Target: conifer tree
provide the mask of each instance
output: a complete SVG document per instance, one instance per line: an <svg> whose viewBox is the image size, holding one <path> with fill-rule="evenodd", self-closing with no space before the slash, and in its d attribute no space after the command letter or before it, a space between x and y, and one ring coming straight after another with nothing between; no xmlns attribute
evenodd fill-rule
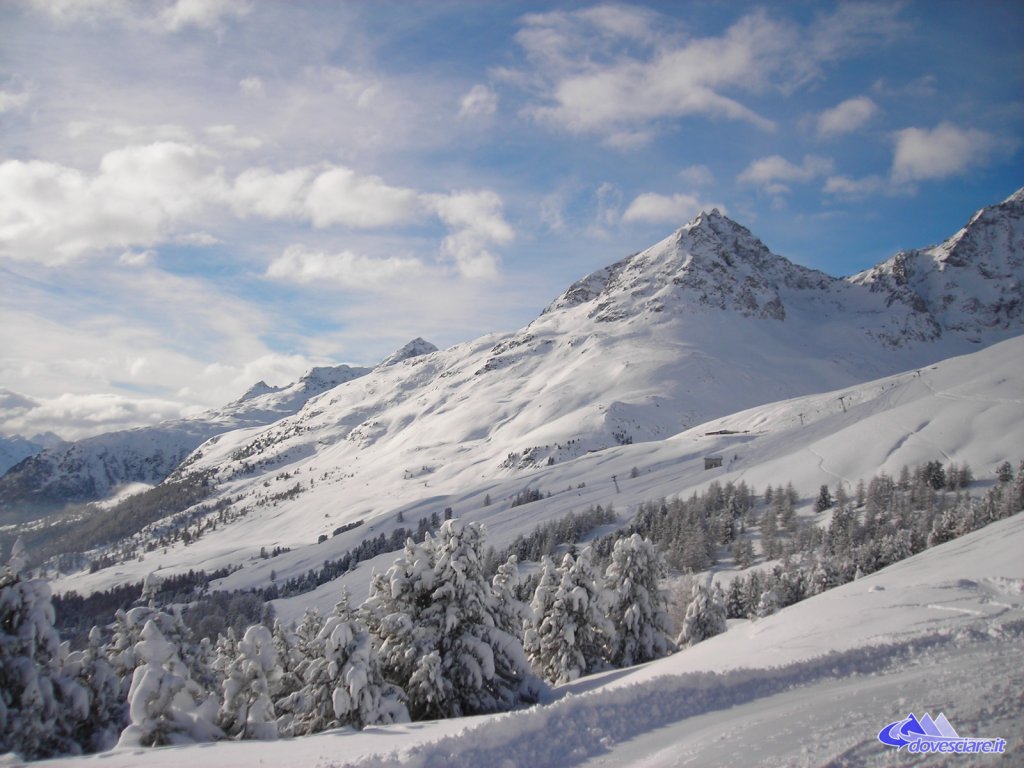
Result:
<svg viewBox="0 0 1024 768"><path fill-rule="evenodd" d="M89 633L87 648L70 653L65 663L65 670L74 676L89 693L89 706L88 713L81 723L76 739L85 752L96 752L108 750L115 745L122 730L127 724L127 707L120 680L109 659L100 629L94 626Z"/></svg>
<svg viewBox="0 0 1024 768"><path fill-rule="evenodd" d="M606 587L613 595L608 617L618 633L611 640L609 658L614 667L624 667L652 660L667 654L674 647L670 637L670 620L667 608L667 599L659 584L665 572L664 564L650 540L641 538L638 534L616 540L612 553L612 558L605 575Z"/></svg>
<svg viewBox="0 0 1024 768"><path fill-rule="evenodd" d="M550 605L534 632L532 640L534 651L530 659L531 663L541 676L553 683L567 682L605 667L609 642L613 629L607 615L609 599L602 582L595 573L590 563L591 551L588 547L575 558L566 554L557 572L560 577L558 585L551 597Z"/></svg>
<svg viewBox="0 0 1024 768"><path fill-rule="evenodd" d="M190 677L188 668L180 658L176 644L166 639L161 632L156 617L147 620L140 633L141 640L134 646L134 654L139 663L134 672L128 696L129 717L130 723L120 736L119 746L159 746L217 740L223 737L223 732L215 725L219 704L215 697L202 690Z"/></svg>
<svg viewBox="0 0 1024 768"><path fill-rule="evenodd" d="M271 633L264 625L253 625L248 628L241 641L236 644L236 654L226 666L224 680L222 685L223 699L218 717L218 724L229 738L271 740L278 738L277 717L271 700L278 692L278 687L282 674Z"/></svg>
<svg viewBox="0 0 1024 768"><path fill-rule="evenodd" d="M507 710L522 702L536 701L541 685L531 671L519 639L500 629L496 620L494 595L482 569L483 533L479 526L454 519L443 522L436 539L427 538L421 546L408 542L405 553L385 575L371 583L371 596L363 608L371 618L388 678L400 684L409 695L409 709L414 718L450 717Z"/></svg>
<svg viewBox="0 0 1024 768"><path fill-rule="evenodd" d="M717 583L710 591L703 581L697 581L692 588L690 601L687 607L681 632L676 642L681 647L690 646L721 633L727 630L727 620L726 597Z"/></svg>
<svg viewBox="0 0 1024 768"><path fill-rule="evenodd" d="M499 565L491 582L492 591L494 598L494 616L496 626L513 637L521 637L524 623L528 613L528 608L516 595L516 591L520 584L520 580L517 557L513 554L508 557L505 563Z"/></svg>
<svg viewBox="0 0 1024 768"><path fill-rule="evenodd" d="M20 538L14 545L10 561L0 573L0 753L14 752L27 759L81 752L73 736L89 712L88 692L70 675L66 677L63 668L64 654L54 623L55 618L49 585L43 580L29 578L22 572L28 558Z"/></svg>
<svg viewBox="0 0 1024 768"><path fill-rule="evenodd" d="M395 686L385 682L378 657L367 628L349 607L345 594L313 640L306 645L306 650L297 670L302 688L288 697L286 708L291 715L284 721L286 735L303 735L346 725L362 728L371 724L382 724L407 721L408 717L401 691Z"/></svg>

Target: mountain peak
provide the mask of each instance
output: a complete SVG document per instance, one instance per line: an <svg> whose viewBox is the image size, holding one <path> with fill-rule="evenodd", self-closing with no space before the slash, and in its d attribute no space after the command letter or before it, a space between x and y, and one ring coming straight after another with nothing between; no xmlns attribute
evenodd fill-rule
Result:
<svg viewBox="0 0 1024 768"><path fill-rule="evenodd" d="M870 269L849 278L850 282L867 286L872 291L886 296L886 306L907 306L910 320L923 330L918 334L925 338L936 338L946 331L953 331L977 342L991 332L1000 337L1024 321L1024 288L1021 277L1024 272L1024 189L1020 189L1002 202L978 210L961 229L941 244L926 248L903 251ZM911 331L904 329L901 334L906 335Z"/></svg>
<svg viewBox="0 0 1024 768"><path fill-rule="evenodd" d="M438 351L438 348L433 344L425 340L421 337L417 337L384 359L377 367L382 368L394 365L409 359L432 353Z"/></svg>
<svg viewBox="0 0 1024 768"><path fill-rule="evenodd" d="M260 380L246 391L236 402L240 403L258 397L275 392L280 391L282 387L274 387L267 384L264 380Z"/></svg>
<svg viewBox="0 0 1024 768"><path fill-rule="evenodd" d="M690 222L656 245L590 275L577 282L546 309L545 313L587 304L593 306L588 316L600 322L622 319L644 313L660 313L666 311L700 311L704 308L738 311L742 315L779 320L785 319L785 308L779 290L828 287L835 280L822 273L801 267L772 252L745 227L724 215L717 209L701 213Z"/></svg>
<svg viewBox="0 0 1024 768"><path fill-rule="evenodd" d="M321 366L313 367L299 379L299 383L303 384L307 390L325 391L366 373L370 369L356 368L343 364L336 366Z"/></svg>

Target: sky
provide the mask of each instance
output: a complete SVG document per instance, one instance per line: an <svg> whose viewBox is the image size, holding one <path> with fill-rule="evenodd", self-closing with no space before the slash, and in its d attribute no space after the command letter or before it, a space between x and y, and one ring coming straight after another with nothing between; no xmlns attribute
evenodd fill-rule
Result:
<svg viewBox="0 0 1024 768"><path fill-rule="evenodd" d="M256 381L287 384L315 364L373 364L418 335L442 347L525 325L577 278L655 243L705 209L717 207L792 261L839 276L854 274L904 249L936 244L955 232L977 208L1004 200L1024 183L1024 5L1014 2L748 3L736 2L597 3L447 1L326 3L243 0L4 0L0 5L0 434L54 432L72 438L194 414L238 397Z"/></svg>

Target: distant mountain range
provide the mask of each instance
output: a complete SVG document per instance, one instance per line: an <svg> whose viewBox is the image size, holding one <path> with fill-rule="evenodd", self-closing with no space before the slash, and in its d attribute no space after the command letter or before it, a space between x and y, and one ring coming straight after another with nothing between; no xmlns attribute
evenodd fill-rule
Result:
<svg viewBox="0 0 1024 768"><path fill-rule="evenodd" d="M0 435L0 474L4 473L11 467L28 457L39 453L48 448L52 448L64 442L59 436L50 432L35 435L29 438L19 435L8 436Z"/></svg>
<svg viewBox="0 0 1024 768"><path fill-rule="evenodd" d="M259 381L236 401L191 418L163 422L153 426L112 432L73 442L58 442L27 453L0 478L0 523L6 524L33 519L59 509L67 504L99 500L108 496L120 486L131 483L155 484L161 482L194 450L206 440L223 432L265 426L299 410L309 399L345 382L368 373L370 369L343 366L314 368L292 385L276 388Z"/></svg>
<svg viewBox="0 0 1024 768"><path fill-rule="evenodd" d="M560 466L559 482L572 482L571 463L620 446L665 441L691 428L763 404L842 389L972 352L1024 333L1024 191L979 212L942 245L902 253L858 275L841 279L797 265L773 253L744 227L716 211L704 213L656 245L598 271L573 284L526 327L511 333L490 335L441 351L419 338L372 369L319 369L284 390L257 385L243 399L201 417L105 435L45 451L10 470L0 481L0 508L8 521L28 518L66 502L102 498L120 484L204 477L219 504L238 513L239 522L206 534L185 559L194 564L215 550L222 559L256 545L297 547L354 520L389 521L396 510L434 510L440 500L533 482L547 468ZM165 562L180 561L173 547Z"/></svg>

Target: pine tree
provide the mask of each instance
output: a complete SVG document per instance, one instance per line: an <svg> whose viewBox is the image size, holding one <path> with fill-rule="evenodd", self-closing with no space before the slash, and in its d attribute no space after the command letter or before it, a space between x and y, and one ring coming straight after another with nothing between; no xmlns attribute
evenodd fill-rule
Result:
<svg viewBox="0 0 1024 768"><path fill-rule="evenodd" d="M237 643L235 657L227 664L222 688L223 700L218 716L218 725L229 738L272 740L278 737L277 718L271 699L277 695L282 672L271 632L264 625L253 625L248 628L241 641Z"/></svg>
<svg viewBox="0 0 1024 768"><path fill-rule="evenodd" d="M408 541L405 556L399 559L384 577L373 580L370 599L363 606L373 628L388 678L403 685L409 697L409 709L415 719L447 717L507 710L520 703L536 701L542 687L530 669L521 642L496 625L494 595L482 571L483 533L479 526L453 519L444 522L436 539L427 538L421 546Z"/></svg>
<svg viewBox="0 0 1024 768"><path fill-rule="evenodd" d="M617 539L605 577L606 588L614 595L608 616L617 632L611 643L609 658L614 667L624 667L652 660L668 654L673 646L670 636L670 620L667 608L667 599L659 584L665 572L664 564L650 540L641 538L637 533L629 537Z"/></svg>
<svg viewBox="0 0 1024 768"><path fill-rule="evenodd" d="M494 614L496 626L513 637L521 637L523 630L523 625L528 613L528 608L515 594L520 584L520 580L517 557L512 553L502 565L498 566L495 575L492 579L491 584L495 607Z"/></svg>
<svg viewBox="0 0 1024 768"><path fill-rule="evenodd" d="M819 495L815 504L815 511L820 513L833 507L833 501L828 485L822 484L820 488Z"/></svg>
<svg viewBox="0 0 1024 768"><path fill-rule="evenodd" d="M72 736L87 717L89 707L88 692L73 677L74 671L65 676L63 668L64 655L54 623L55 618L49 585L44 580L27 578L22 570L28 559L20 539L15 543L9 563L0 574L0 753L16 752L27 760L82 751Z"/></svg>
<svg viewBox="0 0 1024 768"><path fill-rule="evenodd" d="M726 601L727 617L737 619L746 617L747 613L744 600L743 590L745 579L743 576L738 576L730 581L726 596Z"/></svg>
<svg viewBox="0 0 1024 768"><path fill-rule="evenodd" d="M65 670L77 678L77 682L89 692L89 706L88 713L81 723L76 739L85 752L98 752L110 749L115 745L122 730L127 724L127 708L120 680L109 659L99 628L94 626L90 632L86 649L70 653L65 663Z"/></svg>
<svg viewBox="0 0 1024 768"><path fill-rule="evenodd" d="M399 689L385 681L368 629L354 614L345 595L324 622L315 639L307 647L306 654L298 668L302 688L288 697L287 710L292 714L283 721L285 734L292 735L315 733L326 729L350 725L360 729L368 725L408 721L408 714Z"/></svg>
<svg viewBox="0 0 1024 768"><path fill-rule="evenodd" d="M541 559L541 574L533 595L523 626L523 640L524 650L533 668L543 668L540 627L546 616L550 613L561 578L559 573L551 558L546 555Z"/></svg>
<svg viewBox="0 0 1024 768"><path fill-rule="evenodd" d="M710 592L702 580L694 584L686 611L681 632L676 642L681 647L690 646L721 633L727 630L727 620L726 598L720 586L716 583Z"/></svg>
<svg viewBox="0 0 1024 768"><path fill-rule="evenodd" d="M541 676L553 683L567 682L605 667L609 639L614 631L607 617L609 597L590 563L591 551L588 547L576 559L567 553L557 573L561 578L552 595L550 605L535 631L534 644L536 649L529 660Z"/></svg>
<svg viewBox="0 0 1024 768"><path fill-rule="evenodd" d="M147 620L140 633L141 639L134 648L135 657L140 663L134 671L128 697L130 724L121 734L119 746L157 746L215 740L224 736L214 723L220 706L215 697L206 693L190 677L187 666L181 661L177 645L163 637L157 618Z"/></svg>
<svg viewBox="0 0 1024 768"><path fill-rule="evenodd" d="M281 671L278 698L286 698L298 690L301 686L296 670L299 660L299 656L296 644L295 634L279 619L275 619L274 626L272 632L273 641Z"/></svg>
<svg viewBox="0 0 1024 768"><path fill-rule="evenodd" d="M758 601L755 613L758 618L763 618L777 613L780 608L780 601L776 592L772 588L762 592Z"/></svg>

